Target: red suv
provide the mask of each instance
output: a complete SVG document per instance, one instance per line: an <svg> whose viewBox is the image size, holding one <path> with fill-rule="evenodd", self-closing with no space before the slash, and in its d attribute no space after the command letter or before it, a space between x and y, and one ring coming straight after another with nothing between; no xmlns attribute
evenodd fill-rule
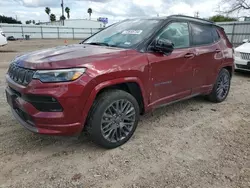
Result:
<svg viewBox="0 0 250 188"><path fill-rule="evenodd" d="M157 107L199 95L203 95L213 102L221 102L225 100L229 91L232 74L234 70L233 61L233 48L222 28L209 21L185 16L171 16L164 18L136 19L122 21L107 28L97 33L79 44L59 47L34 52L15 58L10 66L6 77L8 85L6 89L7 100L16 119L25 127L31 131L37 133L55 135L78 135L85 129L95 142L106 148L113 148L121 145L128 141L136 129L140 115Z"/></svg>

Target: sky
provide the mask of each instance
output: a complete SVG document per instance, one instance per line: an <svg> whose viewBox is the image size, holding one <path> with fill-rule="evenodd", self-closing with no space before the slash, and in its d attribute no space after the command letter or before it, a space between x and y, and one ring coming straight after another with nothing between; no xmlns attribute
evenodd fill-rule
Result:
<svg viewBox="0 0 250 188"><path fill-rule="evenodd" d="M173 14L182 14L192 16L198 11L201 18L207 18L216 14L218 9L218 5L221 0L91 0L93 1L85 0L64 0L64 6L70 8L70 15L72 19L83 19L88 18L87 8L92 8L93 11L92 18L93 19L100 17L107 17L111 23L122 20L127 18L138 17L142 17L165 16ZM61 14L61 0L0 0L0 15L10 16L17 18L24 23L27 20L31 19L37 21L35 22L41 21L42 22L49 21L49 17L45 12L45 7L50 7L52 13L54 13L58 20Z"/></svg>

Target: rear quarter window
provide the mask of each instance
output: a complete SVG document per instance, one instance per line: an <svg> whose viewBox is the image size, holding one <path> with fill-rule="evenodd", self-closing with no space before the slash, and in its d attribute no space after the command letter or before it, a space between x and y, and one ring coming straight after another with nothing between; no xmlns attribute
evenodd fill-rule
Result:
<svg viewBox="0 0 250 188"><path fill-rule="evenodd" d="M192 37L192 45L195 46L205 45L210 44L214 42L214 38L212 33L213 31L213 27L209 25L205 25L201 24L191 23Z"/></svg>
<svg viewBox="0 0 250 188"><path fill-rule="evenodd" d="M213 27L212 30L212 34L214 41L215 42L219 40L220 40L220 36L218 32L216 27Z"/></svg>

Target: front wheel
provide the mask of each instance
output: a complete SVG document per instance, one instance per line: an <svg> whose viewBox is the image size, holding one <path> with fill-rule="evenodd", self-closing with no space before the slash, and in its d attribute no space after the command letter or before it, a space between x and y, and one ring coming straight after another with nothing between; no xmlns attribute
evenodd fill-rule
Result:
<svg viewBox="0 0 250 188"><path fill-rule="evenodd" d="M120 90L111 90L102 93L98 96L90 112L87 125L87 130L90 135L90 138L96 143L104 147L109 149L117 147L123 144L128 141L133 134L137 126L139 118L139 106L137 100L130 94L124 91Z"/></svg>
<svg viewBox="0 0 250 188"><path fill-rule="evenodd" d="M217 102L218 103L224 101L227 97L230 89L231 81L231 76L228 70L224 68L220 71L220 72L218 76L215 84L212 91L208 96L208 99L213 102Z"/></svg>

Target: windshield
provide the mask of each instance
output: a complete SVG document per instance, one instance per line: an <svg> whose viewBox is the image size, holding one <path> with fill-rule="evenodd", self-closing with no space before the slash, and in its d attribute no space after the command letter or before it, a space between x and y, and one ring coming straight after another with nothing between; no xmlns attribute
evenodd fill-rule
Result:
<svg viewBox="0 0 250 188"><path fill-rule="evenodd" d="M160 24L161 20L145 20L140 19L136 20L130 20L119 23L111 26L91 37L85 41L84 40L84 44L103 45L116 47L125 48L131 48L135 46L150 36L158 24Z"/></svg>

